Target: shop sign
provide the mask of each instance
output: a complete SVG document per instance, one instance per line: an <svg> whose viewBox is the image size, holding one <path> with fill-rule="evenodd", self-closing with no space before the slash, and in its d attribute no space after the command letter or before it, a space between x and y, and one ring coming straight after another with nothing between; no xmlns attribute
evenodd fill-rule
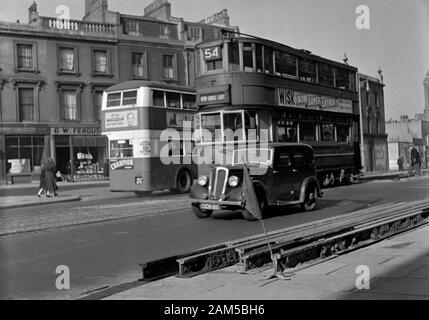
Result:
<svg viewBox="0 0 429 320"><path fill-rule="evenodd" d="M137 110L132 110L134 111L111 112L105 114L105 128L108 129L122 128L133 127L137 127L138 125L138 114Z"/></svg>
<svg viewBox="0 0 429 320"><path fill-rule="evenodd" d="M97 127L54 127L56 128L51 128L51 134L54 135L100 135L101 133L101 128Z"/></svg>
<svg viewBox="0 0 429 320"><path fill-rule="evenodd" d="M119 159L115 160L111 160L110 162L110 166L111 170L133 170L134 168L134 159Z"/></svg>
<svg viewBox="0 0 429 320"><path fill-rule="evenodd" d="M320 95L314 94L310 94L297 91L291 89L281 88L277 88L277 97L278 105L283 106L294 107L306 109L318 110L335 112L348 113L353 113L352 100L342 99Z"/></svg>

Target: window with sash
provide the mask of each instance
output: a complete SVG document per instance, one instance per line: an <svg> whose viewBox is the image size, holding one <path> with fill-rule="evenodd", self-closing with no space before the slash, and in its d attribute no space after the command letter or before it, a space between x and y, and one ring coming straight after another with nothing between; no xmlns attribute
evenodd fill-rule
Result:
<svg viewBox="0 0 429 320"><path fill-rule="evenodd" d="M94 50L93 52L93 56L94 62L93 60L94 66L93 64L94 72L97 74L109 74L109 60L108 51L106 50Z"/></svg>
<svg viewBox="0 0 429 320"><path fill-rule="evenodd" d="M141 52L132 52L132 76L135 77L141 78L145 78L147 77L146 66L146 60L145 53Z"/></svg>
<svg viewBox="0 0 429 320"><path fill-rule="evenodd" d="M34 62L33 51L33 45L31 44L17 44L17 67L18 69L33 70L35 66Z"/></svg>
<svg viewBox="0 0 429 320"><path fill-rule="evenodd" d="M163 55L163 75L164 79L175 79L175 56L173 55Z"/></svg>
<svg viewBox="0 0 429 320"><path fill-rule="evenodd" d="M77 67L77 60L75 48L69 47L60 47L59 50L59 71L62 72L76 72L77 70L76 65Z"/></svg>
<svg viewBox="0 0 429 320"><path fill-rule="evenodd" d="M96 90L94 93L94 118L95 122L101 122L101 111L102 107L103 91L99 90Z"/></svg>
<svg viewBox="0 0 429 320"><path fill-rule="evenodd" d="M35 120L34 115L34 106L35 108L34 99L34 89L32 88L18 88L19 108L19 118L20 122L30 121L34 121Z"/></svg>
<svg viewBox="0 0 429 320"><path fill-rule="evenodd" d="M61 101L63 113L63 120L70 121L77 121L78 119L78 95L77 90L69 89L64 89L62 90L61 91Z"/></svg>

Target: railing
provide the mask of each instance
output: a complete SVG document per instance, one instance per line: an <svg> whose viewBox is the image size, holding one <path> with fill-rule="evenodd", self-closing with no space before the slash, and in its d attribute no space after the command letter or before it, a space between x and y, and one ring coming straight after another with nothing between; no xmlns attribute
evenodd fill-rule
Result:
<svg viewBox="0 0 429 320"><path fill-rule="evenodd" d="M62 19L47 17L40 17L38 20L42 22L40 24L44 30L45 29L57 31L72 31L82 33L87 33L107 35L115 35L117 30L117 25L113 24L93 22L89 22L77 20Z"/></svg>

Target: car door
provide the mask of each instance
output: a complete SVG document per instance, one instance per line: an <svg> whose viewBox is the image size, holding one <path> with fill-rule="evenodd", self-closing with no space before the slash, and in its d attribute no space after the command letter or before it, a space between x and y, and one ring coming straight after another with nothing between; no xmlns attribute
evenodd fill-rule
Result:
<svg viewBox="0 0 429 320"><path fill-rule="evenodd" d="M308 162L311 161L308 153L306 149L302 148L294 148L291 153L293 175L294 179L292 180L293 186L291 187L294 191L295 196L299 199L301 191L301 187L303 182L307 177L312 176L312 169Z"/></svg>
<svg viewBox="0 0 429 320"><path fill-rule="evenodd" d="M294 201L299 199L296 196L297 185L299 184L300 179L300 175L298 171L294 168L292 160L293 158L293 150L290 148L284 147L286 148L277 148L275 151L273 168L270 175L268 184L270 193L276 200L281 201ZM299 190L298 195L299 197Z"/></svg>

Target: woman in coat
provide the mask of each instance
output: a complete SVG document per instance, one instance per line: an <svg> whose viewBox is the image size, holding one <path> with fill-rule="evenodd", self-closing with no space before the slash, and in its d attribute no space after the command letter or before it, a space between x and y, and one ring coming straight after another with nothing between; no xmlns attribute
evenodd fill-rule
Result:
<svg viewBox="0 0 429 320"><path fill-rule="evenodd" d="M39 191L36 196L40 198L43 192L46 192L47 189L46 184L46 170L45 166L46 162L47 162L45 158L42 158L41 163L40 181L39 184Z"/></svg>
<svg viewBox="0 0 429 320"><path fill-rule="evenodd" d="M55 162L52 158L48 158L45 167L45 177L47 197L52 197L52 193L54 196L58 196L56 192L58 189L56 182L57 179L55 174L56 170L56 167Z"/></svg>

